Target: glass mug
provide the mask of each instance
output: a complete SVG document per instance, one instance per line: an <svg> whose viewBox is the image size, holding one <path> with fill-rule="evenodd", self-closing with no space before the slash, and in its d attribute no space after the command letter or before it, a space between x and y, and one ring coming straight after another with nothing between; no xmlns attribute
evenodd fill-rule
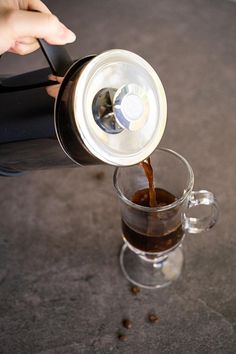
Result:
<svg viewBox="0 0 236 354"><path fill-rule="evenodd" d="M216 200L212 193L205 190L193 191L194 179L192 168L185 158L170 149L159 148L150 156L154 175L154 185L157 189L157 197L169 199L170 204L164 204L154 208L137 204L132 201L134 194L137 195L138 191L148 188L148 182L141 164L128 167L118 167L114 173L114 186L119 197L122 226L122 234L124 241L120 256L120 262L123 273L130 282L143 288L157 288L165 286L178 278L181 273L184 259L181 245L187 232L194 234L209 230L215 225L218 217L218 208ZM201 215L193 216L193 212Z"/></svg>

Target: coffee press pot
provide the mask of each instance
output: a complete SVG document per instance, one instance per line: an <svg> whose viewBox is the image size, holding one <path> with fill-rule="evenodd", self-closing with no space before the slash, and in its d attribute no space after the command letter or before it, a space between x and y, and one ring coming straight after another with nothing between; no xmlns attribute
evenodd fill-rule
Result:
<svg viewBox="0 0 236 354"><path fill-rule="evenodd" d="M166 96L161 82L156 72L143 58L127 50L115 49L106 51L96 56L91 55L73 62L63 46L53 46L40 39L40 46L50 66L51 67L12 77L1 78L0 91L0 174L8 176L16 175L24 171L60 167L92 165L102 163L118 166L126 166L133 165L143 160L153 152L159 143L165 128L167 112ZM48 96L45 87L56 83L46 80L51 70L54 75L64 77L56 100Z"/></svg>

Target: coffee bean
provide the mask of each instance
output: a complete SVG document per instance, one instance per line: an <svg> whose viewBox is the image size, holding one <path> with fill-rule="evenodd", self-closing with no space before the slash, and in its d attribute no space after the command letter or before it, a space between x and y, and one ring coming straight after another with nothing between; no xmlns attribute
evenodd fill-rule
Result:
<svg viewBox="0 0 236 354"><path fill-rule="evenodd" d="M118 338L120 341L127 341L128 337L126 335L120 334L119 333Z"/></svg>
<svg viewBox="0 0 236 354"><path fill-rule="evenodd" d="M132 288L130 289L133 295L137 295L140 291L140 288L136 286L132 286L134 287L130 287Z"/></svg>
<svg viewBox="0 0 236 354"><path fill-rule="evenodd" d="M95 174L95 178L98 180L103 180L105 176L105 173L102 171L100 171Z"/></svg>
<svg viewBox="0 0 236 354"><path fill-rule="evenodd" d="M122 322L123 326L128 329L131 329L132 327L132 322L128 319L124 319Z"/></svg>
<svg viewBox="0 0 236 354"><path fill-rule="evenodd" d="M151 323L157 323L159 321L159 317L156 315L152 313L153 314L149 314L148 318Z"/></svg>

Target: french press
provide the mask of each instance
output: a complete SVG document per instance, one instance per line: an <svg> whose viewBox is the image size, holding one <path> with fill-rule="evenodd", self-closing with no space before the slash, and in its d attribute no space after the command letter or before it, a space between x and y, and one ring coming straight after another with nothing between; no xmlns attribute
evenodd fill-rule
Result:
<svg viewBox="0 0 236 354"><path fill-rule="evenodd" d="M127 50L115 49L106 51L96 56L91 55L73 62L64 46L51 46L40 39L40 45L50 67L13 77L1 78L0 93L0 175L16 175L23 171L75 165L83 166L103 163L118 166L126 166L133 165L143 160L153 152L159 143L165 128L167 112L166 98L163 86L156 72L143 58ZM63 78L56 100L48 96L45 87L54 83L46 79L51 70L54 74Z"/></svg>

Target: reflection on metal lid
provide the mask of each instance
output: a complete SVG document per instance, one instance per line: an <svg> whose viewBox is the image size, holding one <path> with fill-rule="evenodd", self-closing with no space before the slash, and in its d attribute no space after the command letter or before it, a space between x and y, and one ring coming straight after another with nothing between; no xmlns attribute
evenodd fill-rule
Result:
<svg viewBox="0 0 236 354"><path fill-rule="evenodd" d="M97 158L109 164L120 166L131 165L140 162L152 153L159 143L165 128L167 112L167 106L165 93L161 82L157 74L154 70L143 58L129 51L115 49L102 53L91 60L82 71L77 80L74 98L74 113L76 124L86 146Z"/></svg>

